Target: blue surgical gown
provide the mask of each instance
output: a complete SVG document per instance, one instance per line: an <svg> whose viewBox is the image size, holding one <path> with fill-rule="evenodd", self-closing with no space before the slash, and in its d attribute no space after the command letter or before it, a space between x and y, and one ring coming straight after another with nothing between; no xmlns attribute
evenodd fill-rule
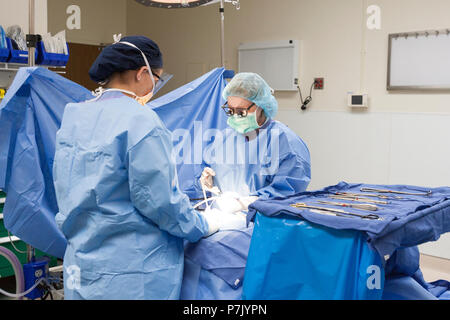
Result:
<svg viewBox="0 0 450 320"><path fill-rule="evenodd" d="M66 105L61 127L57 134L55 160L53 169L56 194L60 212L56 215L56 221L67 239L68 243L64 258L65 299L178 299L182 282L183 266L183 238L194 243L207 233L208 226L206 220L191 207L189 200L179 189L175 164L172 155L172 144L171 135L154 111L139 104L133 99L116 92L108 92L98 101Z"/></svg>
<svg viewBox="0 0 450 320"><path fill-rule="evenodd" d="M278 121L270 120L258 131L243 136L230 128L224 130L216 136L214 141L205 149L202 167L210 167L217 173L213 180L222 192L236 192L242 196L254 195L264 199L279 197L284 197L306 191L311 179L310 153L304 141L285 125ZM197 178L196 188L202 190Z"/></svg>

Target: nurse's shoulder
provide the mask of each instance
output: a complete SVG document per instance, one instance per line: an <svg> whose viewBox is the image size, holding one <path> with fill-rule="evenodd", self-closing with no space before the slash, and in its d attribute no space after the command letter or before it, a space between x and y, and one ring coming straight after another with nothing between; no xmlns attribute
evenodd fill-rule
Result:
<svg viewBox="0 0 450 320"><path fill-rule="evenodd" d="M277 130L280 138L280 142L287 147L293 152L298 153L305 154L309 156L309 150L306 143L304 142L302 138L298 135L291 129L288 126L281 122L273 119L272 123L268 129L271 130Z"/></svg>
<svg viewBox="0 0 450 320"><path fill-rule="evenodd" d="M157 135L162 134L166 134L169 132L157 114L148 105L143 106L133 99L126 96L115 100L114 103L109 106L109 110L122 120L120 122L121 131L125 130L128 132L129 144L132 145L136 144L147 135L152 134Z"/></svg>

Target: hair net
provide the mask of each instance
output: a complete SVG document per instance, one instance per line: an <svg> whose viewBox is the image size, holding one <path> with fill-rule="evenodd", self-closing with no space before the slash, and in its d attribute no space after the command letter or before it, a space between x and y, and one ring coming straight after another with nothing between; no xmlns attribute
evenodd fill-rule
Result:
<svg viewBox="0 0 450 320"><path fill-rule="evenodd" d="M114 73L129 70L136 70L146 65L143 57L140 51L128 45L118 42L105 48L100 54L90 69L89 74L92 80L98 83L106 80ZM163 63L162 54L157 44L149 38L142 36L129 36L121 39L120 41L132 43L142 51L146 56L151 68L159 69L163 67Z"/></svg>
<svg viewBox="0 0 450 320"><path fill-rule="evenodd" d="M278 105L277 101L273 95L273 91L262 77L254 73L238 73L225 88L223 93L223 97L226 101L231 96L240 97L254 103L263 109L267 117L271 119L276 116L278 109Z"/></svg>

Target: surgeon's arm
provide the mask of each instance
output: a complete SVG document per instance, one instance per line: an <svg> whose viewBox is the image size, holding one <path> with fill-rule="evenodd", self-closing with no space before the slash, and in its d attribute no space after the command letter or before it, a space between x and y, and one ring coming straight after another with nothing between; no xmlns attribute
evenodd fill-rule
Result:
<svg viewBox="0 0 450 320"><path fill-rule="evenodd" d="M258 190L255 194L256 195L263 199L278 197L285 197L306 191L311 179L310 161L306 161L294 153L287 153L281 160L277 171L273 175L268 176L269 184L265 187Z"/></svg>
<svg viewBox="0 0 450 320"><path fill-rule="evenodd" d="M131 200L140 213L148 218L162 229L175 236L194 242L208 234L208 224L203 216L193 209L187 196L179 189L175 163L172 156L172 143L170 134L167 130L157 127L128 151L128 168Z"/></svg>

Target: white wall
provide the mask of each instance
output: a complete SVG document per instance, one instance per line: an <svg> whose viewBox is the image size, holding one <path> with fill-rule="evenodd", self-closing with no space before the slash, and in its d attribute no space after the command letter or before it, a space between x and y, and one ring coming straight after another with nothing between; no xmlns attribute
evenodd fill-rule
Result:
<svg viewBox="0 0 450 320"><path fill-rule="evenodd" d="M295 110L281 110L276 118L285 123L299 134L307 143L311 152L313 177L309 190L315 190L341 181L380 184L405 184L432 187L448 186L450 179L450 171L448 167L450 156L449 142L444 140L450 136L450 114L369 112L365 113L352 112L346 113L334 111L312 111L301 114Z"/></svg>
<svg viewBox="0 0 450 320"><path fill-rule="evenodd" d="M126 13L127 9L126 0L48 0L49 24L48 30L53 34L65 29L68 42L96 45L112 43L114 34L120 34L126 35ZM66 11L69 5L76 5L80 7L81 11L81 29L68 30L66 26L66 21L69 16Z"/></svg>

